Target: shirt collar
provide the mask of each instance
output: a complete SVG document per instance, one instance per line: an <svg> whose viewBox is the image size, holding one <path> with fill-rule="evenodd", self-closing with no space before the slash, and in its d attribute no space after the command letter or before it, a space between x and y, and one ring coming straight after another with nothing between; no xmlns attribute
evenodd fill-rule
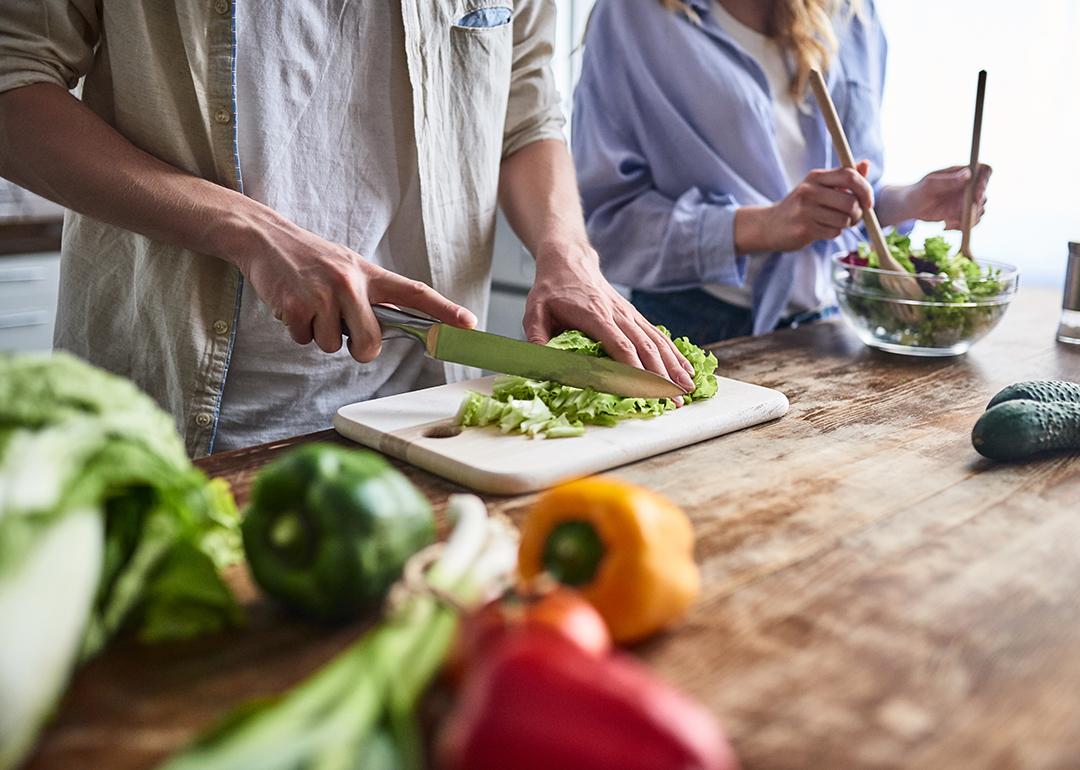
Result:
<svg viewBox="0 0 1080 770"><path fill-rule="evenodd" d="M710 0L685 0L687 5L697 13L700 14L709 12L710 8Z"/></svg>

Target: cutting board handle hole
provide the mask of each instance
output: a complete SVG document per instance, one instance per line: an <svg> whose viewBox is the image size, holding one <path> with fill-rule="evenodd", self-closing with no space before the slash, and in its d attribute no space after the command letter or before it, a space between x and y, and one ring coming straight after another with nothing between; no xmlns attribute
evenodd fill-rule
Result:
<svg viewBox="0 0 1080 770"><path fill-rule="evenodd" d="M450 423L445 423L429 427L422 435L428 438L450 438L459 435L462 431L462 427L458 425Z"/></svg>

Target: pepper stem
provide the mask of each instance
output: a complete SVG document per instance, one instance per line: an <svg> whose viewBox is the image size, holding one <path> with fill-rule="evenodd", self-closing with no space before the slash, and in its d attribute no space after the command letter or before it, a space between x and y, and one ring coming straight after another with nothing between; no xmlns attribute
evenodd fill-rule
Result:
<svg viewBox="0 0 1080 770"><path fill-rule="evenodd" d="M281 558L290 563L299 564L307 562L310 540L306 527L299 514L289 511L277 517L269 529L268 538L273 549Z"/></svg>
<svg viewBox="0 0 1080 770"><path fill-rule="evenodd" d="M585 521L566 521L555 526L547 538L543 554L543 564L546 570L561 583L575 587L587 584L593 580L603 559L605 550L603 542L592 525Z"/></svg>

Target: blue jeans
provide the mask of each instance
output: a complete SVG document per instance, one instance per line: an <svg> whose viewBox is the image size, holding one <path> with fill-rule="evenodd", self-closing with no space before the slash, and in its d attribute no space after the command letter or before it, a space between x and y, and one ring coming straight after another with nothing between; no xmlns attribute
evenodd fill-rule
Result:
<svg viewBox="0 0 1080 770"><path fill-rule="evenodd" d="M665 326L675 338L685 336L698 345L705 345L740 336L752 335L753 317L751 310L733 305L718 298L701 289L689 289L675 292L651 292L636 290L631 291L631 302L651 323ZM836 308L827 308L822 311L813 311L782 319L776 328L789 328L832 316L836 313Z"/></svg>
<svg viewBox="0 0 1080 770"><path fill-rule="evenodd" d="M672 292L651 292L632 290L631 302L651 323L666 327L675 338L685 336L698 345L703 345L739 336L749 336L752 332L752 314L750 310L727 303L699 288Z"/></svg>

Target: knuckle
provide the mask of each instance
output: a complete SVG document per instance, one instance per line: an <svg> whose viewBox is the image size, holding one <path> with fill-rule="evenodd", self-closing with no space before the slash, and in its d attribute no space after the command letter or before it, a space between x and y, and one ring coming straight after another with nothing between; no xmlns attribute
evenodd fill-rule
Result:
<svg viewBox="0 0 1080 770"><path fill-rule="evenodd" d="M661 360L660 351L652 341L642 339L635 345L636 349L640 357L651 360L654 364L658 365Z"/></svg>
<svg viewBox="0 0 1080 770"><path fill-rule="evenodd" d="M611 345L615 350L611 352L618 352L627 355L636 354L636 348L630 340L625 337L620 337L612 341Z"/></svg>
<svg viewBox="0 0 1080 770"><path fill-rule="evenodd" d="M583 305L583 310L591 316L601 318L611 318L611 313L608 306L599 295L592 295L586 299Z"/></svg>
<svg viewBox="0 0 1080 770"><path fill-rule="evenodd" d="M282 303L281 313L282 318L290 328L301 324L309 314L308 309L305 303L297 299L289 299Z"/></svg>
<svg viewBox="0 0 1080 770"><path fill-rule="evenodd" d="M380 351L380 346L377 344L373 344L371 340L366 339L362 341L356 340L350 341L348 350L351 356L360 363L369 363L375 359Z"/></svg>
<svg viewBox="0 0 1080 770"><path fill-rule="evenodd" d="M328 281L329 287L333 292L338 292L350 289L352 285L352 277L351 272L343 268L339 267L331 270Z"/></svg>

